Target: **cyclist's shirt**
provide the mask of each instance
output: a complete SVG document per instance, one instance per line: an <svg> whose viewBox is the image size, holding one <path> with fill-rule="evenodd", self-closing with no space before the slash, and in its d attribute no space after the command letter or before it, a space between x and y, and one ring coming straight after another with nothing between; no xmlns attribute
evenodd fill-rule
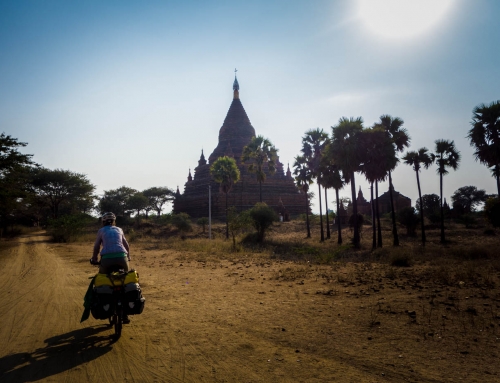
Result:
<svg viewBox="0 0 500 383"><path fill-rule="evenodd" d="M129 245L127 241L121 228L114 226L104 226L99 230L97 234L97 238L94 245L94 256L96 258L102 243L101 257L107 254L111 256L118 253L122 254L122 256L126 256L129 251Z"/></svg>

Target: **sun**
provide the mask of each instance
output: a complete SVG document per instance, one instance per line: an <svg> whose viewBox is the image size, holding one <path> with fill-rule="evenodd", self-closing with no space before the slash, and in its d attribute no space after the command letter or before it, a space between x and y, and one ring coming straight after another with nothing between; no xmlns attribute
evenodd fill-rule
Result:
<svg viewBox="0 0 500 383"><path fill-rule="evenodd" d="M429 31L443 19L450 9L455 0L358 0L357 4L359 16L368 30L373 33L386 38L400 40L414 38L424 34Z"/></svg>

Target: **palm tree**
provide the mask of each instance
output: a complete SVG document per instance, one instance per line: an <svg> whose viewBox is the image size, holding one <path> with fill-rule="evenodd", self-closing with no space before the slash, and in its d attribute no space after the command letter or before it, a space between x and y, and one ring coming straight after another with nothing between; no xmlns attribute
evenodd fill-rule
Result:
<svg viewBox="0 0 500 383"><path fill-rule="evenodd" d="M481 104L475 107L473 111L473 118L471 123L472 127L467 136L470 140L470 144L476 149L474 153L475 158L490 168L493 176L496 178L498 196L500 196L500 100L487 105Z"/></svg>
<svg viewBox="0 0 500 383"><path fill-rule="evenodd" d="M356 197L355 176L355 172L359 171L362 160L361 134L363 130L363 121L361 117L351 118L342 117L337 125L332 128L332 138L331 147L332 159L342 172L344 176L345 181L351 183L351 188L354 223L354 227L353 244L357 249L360 245L360 235L357 222L357 214L358 216Z"/></svg>
<svg viewBox="0 0 500 383"><path fill-rule="evenodd" d="M380 223L380 218L378 206L378 182L386 179L389 172L395 168L397 161L396 152L390 136L386 130L379 127L364 130L362 135L363 163L361 167L361 171L365 176L371 185L371 208L372 206L373 233L372 248L374 249L377 245L375 218L378 224L378 246L382 248L382 239ZM374 184L376 184L376 200L373 195ZM377 205L376 214L374 211L375 200Z"/></svg>
<svg viewBox="0 0 500 383"><path fill-rule="evenodd" d="M328 134L321 129L317 128L317 129L307 131L302 139L302 147L301 151L306 159L314 177L317 181L319 193L318 194L320 213L320 219L321 241L324 241L324 235L322 214L321 193L321 174L320 167L321 155L326 145L328 138Z"/></svg>
<svg viewBox="0 0 500 383"><path fill-rule="evenodd" d="M409 147L410 139L406 129L401 126L405 123L401 118L397 117L394 118L389 115L382 115L379 122L374 127L383 127L389 134L393 144L398 152L402 152L405 147ZM392 220L394 241L393 246L399 246L399 240L397 230L395 215L393 196L393 191L394 189L392 180L391 171L388 172L389 179L389 190L391 205L391 214Z"/></svg>
<svg viewBox="0 0 500 383"><path fill-rule="evenodd" d="M219 158L210 166L210 173L215 181L220 184L220 191L226 195L226 205L225 209L226 225L226 239L230 238L229 237L228 222L228 194L232 187L234 183L238 182L240 178L240 172L236 164L236 161L230 157L224 156Z"/></svg>
<svg viewBox="0 0 500 383"><path fill-rule="evenodd" d="M309 186L312 182L312 173L304 156L296 156L295 161L293 165L294 169L295 180L298 187L304 192L306 203L306 218L307 234L307 238L311 237L310 229L309 216L309 210L310 206L308 196Z"/></svg>
<svg viewBox="0 0 500 383"><path fill-rule="evenodd" d="M440 176L440 202L441 224L441 243L445 243L444 224L444 218L443 195L443 176L449 173L447 168L451 168L455 171L458 167L461 159L460 152L457 151L455 146L454 141L444 140L435 140L435 153L434 155L435 161L438 166L437 171Z"/></svg>
<svg viewBox="0 0 500 383"><path fill-rule="evenodd" d="M325 148L321 161L323 174L322 179L325 190L325 201L327 201L326 189L330 188L334 188L336 193L337 217L338 240L338 244L342 244L341 224L340 215L340 205L339 190L343 188L345 184L340 170L333 160L332 146L330 141ZM329 234L329 230L327 230L327 237L330 238ZM329 225L328 216L327 217L327 225ZM327 209L327 215L328 213L328 207Z"/></svg>
<svg viewBox="0 0 500 383"><path fill-rule="evenodd" d="M264 182L266 178L266 174L263 167L267 166L267 170L270 176L276 172L277 152L278 150L274 147L271 141L260 135L256 137L253 137L250 143L243 148L241 159L243 163L251 161L248 167L249 172L256 174L257 181L259 182L260 202L262 202L262 182Z"/></svg>
<svg viewBox="0 0 500 383"><path fill-rule="evenodd" d="M407 152L403 158L404 163L408 165L412 166L416 173L417 183L419 196L420 206L421 227L422 237L422 243L425 247L426 237L425 232L423 204L419 177L419 173L422 166L427 170L432 163L434 159L432 154L428 154L428 149L424 147L419 149L418 151L411 151Z"/></svg>

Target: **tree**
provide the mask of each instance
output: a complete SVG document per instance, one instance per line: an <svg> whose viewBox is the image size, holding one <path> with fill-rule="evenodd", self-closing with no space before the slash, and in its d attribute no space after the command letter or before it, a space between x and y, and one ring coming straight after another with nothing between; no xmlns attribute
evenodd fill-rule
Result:
<svg viewBox="0 0 500 383"><path fill-rule="evenodd" d="M298 188L304 193L306 205L306 218L307 238L311 237L310 229L309 212L310 208L309 197L309 186L312 182L312 172L304 156L296 156L295 161L293 165L294 169L295 181Z"/></svg>
<svg viewBox="0 0 500 383"><path fill-rule="evenodd" d="M389 172L395 168L397 161L396 152L390 136L386 130L380 127L377 127L369 129L365 129L361 136L361 142L363 153L363 162L360 169L370 183L371 187L372 229L372 248L377 247L376 222L378 223L378 246L382 248L382 238L380 222L380 217L378 205L378 182L385 180ZM373 193L374 186L375 184L376 195L375 200ZM376 202L376 210L374 205Z"/></svg>
<svg viewBox="0 0 500 383"><path fill-rule="evenodd" d="M359 171L362 163L363 157L361 142L361 134L363 131L363 121L361 117L355 118L357 119L342 117L337 125L332 128L332 136L331 147L332 159L342 172L345 181L351 183L352 202L354 219L354 225L353 244L357 249L360 245L360 235L357 222L358 215L356 197L355 176L355 172Z"/></svg>
<svg viewBox="0 0 500 383"><path fill-rule="evenodd" d="M423 213L424 217L427 217L432 223L436 223L440 221L440 208L441 204L439 196L435 194L427 194L422 196L422 198L416 202L416 210Z"/></svg>
<svg viewBox="0 0 500 383"><path fill-rule="evenodd" d="M428 149L424 147L419 149L418 151L411 151L407 152L403 158L404 163L413 167L413 169L416 173L417 184L418 188L419 198L421 208L419 210L420 214L422 242L423 246L425 246L426 240L424 220L424 211L423 207L420 182L419 177L420 168L424 167L426 170L433 163L433 159L432 155L428 153Z"/></svg>
<svg viewBox="0 0 500 383"><path fill-rule="evenodd" d="M137 218L139 217L141 211L146 209L148 207L149 203L149 199L140 192L138 192L129 197L129 198L127 202L128 209L135 210Z"/></svg>
<svg viewBox="0 0 500 383"><path fill-rule="evenodd" d="M18 151L18 148L25 147L28 143L19 142L17 138L13 138L12 136L2 133L0 136L0 179L4 177L7 173L25 166L29 167L35 165L35 163L31 159L33 155L29 154L23 154Z"/></svg>
<svg viewBox="0 0 500 383"><path fill-rule="evenodd" d="M484 211L486 216L488 220L493 226L494 227L500 227L500 197L495 197L497 198L490 198L486 201Z"/></svg>
<svg viewBox="0 0 500 383"><path fill-rule="evenodd" d="M9 135L2 133L0 136L0 230L6 227L13 218L16 219L19 211L25 209L26 189L26 185L28 181L29 170L36 165L32 160L32 155L19 153L18 148L25 147L28 143L21 142Z"/></svg>
<svg viewBox="0 0 500 383"><path fill-rule="evenodd" d="M168 202L172 202L175 196L175 192L171 189L167 187L152 187L143 191L142 194L147 197L149 201L149 205L157 212L158 217L160 216L164 205Z"/></svg>
<svg viewBox="0 0 500 383"><path fill-rule="evenodd" d="M212 165L210 168L210 173L215 181L220 184L220 191L226 195L226 206L225 210L226 222L226 239L230 238L229 237L228 220L228 193L232 188L233 184L239 181L240 177L240 172L238 168L234 159L230 157L224 156L218 158Z"/></svg>
<svg viewBox="0 0 500 383"><path fill-rule="evenodd" d="M418 224L419 220L418 214L416 212L414 207L404 207L398 211L398 219L399 223L406 227L408 236L414 235L416 228Z"/></svg>
<svg viewBox="0 0 500 383"><path fill-rule="evenodd" d="M130 213L132 209L129 207L128 202L131 197L139 191L129 187L123 186L116 189L105 191L103 196L100 200L98 205L98 209L101 214L107 212L113 212L117 215L124 217Z"/></svg>
<svg viewBox="0 0 500 383"><path fill-rule="evenodd" d="M274 210L265 203L257 203L254 207L249 210L248 213L254 227L257 231L257 242L263 242L266 232L272 224L274 222L278 221L278 216Z"/></svg>
<svg viewBox="0 0 500 383"><path fill-rule="evenodd" d="M441 204L440 208L441 218L441 243L445 243L444 220L443 191L443 176L449 173L447 168L457 169L459 165L461 156L455 147L454 141L444 140L440 139L435 141L435 161L438 166L437 172L440 177L440 198Z"/></svg>
<svg viewBox="0 0 500 383"><path fill-rule="evenodd" d="M477 206L486 201L487 195L485 190L479 190L474 186L465 186L460 188L455 191L451 198L454 212L457 208L459 215L465 214L469 214L476 210Z"/></svg>
<svg viewBox="0 0 500 383"><path fill-rule="evenodd" d="M65 170L59 169L52 170L41 167L32 170L29 187L32 194L33 194L47 206L50 208L53 218L58 218L60 206L64 202L74 207L79 201L92 198L92 194L95 190L95 186L91 184L86 175Z"/></svg>
<svg viewBox="0 0 500 383"><path fill-rule="evenodd" d="M321 171L320 164L323 151L328 141L328 134L321 129L317 128L317 129L307 131L302 139L302 147L301 151L307 163L313 177L316 178L318 186L318 195L320 214L320 227L321 233L320 237L321 241L324 241L324 235L322 214L321 193Z"/></svg>
<svg viewBox="0 0 500 383"><path fill-rule="evenodd" d="M409 147L410 139L406 129L402 127L404 121L398 117L393 118L389 115L382 115L379 122L374 126L384 128L389 134L397 152L402 152L405 147ZM399 246L399 240L397 230L395 215L393 193L394 187L393 185L391 171L388 172L389 180L389 192L391 204L391 215L393 227L393 235L394 239L393 244L395 246Z"/></svg>
<svg viewBox="0 0 500 383"><path fill-rule="evenodd" d="M500 99L488 105L482 104L475 107L473 111L473 117L471 122L472 128L470 129L467 137L470 139L470 145L475 148L474 156L476 160L490 168L493 175L496 179L498 196L500 193Z"/></svg>
<svg viewBox="0 0 500 383"><path fill-rule="evenodd" d="M325 189L325 202L327 202L326 190L329 188L334 188L336 193L337 221L338 244L342 244L341 224L340 215L340 205L339 190L343 188L345 184L342 174L339 168L333 160L332 147L330 140L324 150L321 161L322 182ZM327 218L327 228L329 224L328 219L328 208L326 204ZM327 236L329 239L329 232L327 229Z"/></svg>
<svg viewBox="0 0 500 383"><path fill-rule="evenodd" d="M266 178L265 166L270 175L274 174L276 170L277 154L277 150L269 140L260 135L256 137L253 137L250 143L243 148L241 159L242 163L249 162L248 169L250 173L255 173L259 184L260 202L262 202L262 183Z"/></svg>
<svg viewBox="0 0 500 383"><path fill-rule="evenodd" d="M249 211L238 212L234 206L229 209L228 213L229 231L231 235L233 244L233 251L236 251L236 236L242 231L251 225L251 220L249 215Z"/></svg>

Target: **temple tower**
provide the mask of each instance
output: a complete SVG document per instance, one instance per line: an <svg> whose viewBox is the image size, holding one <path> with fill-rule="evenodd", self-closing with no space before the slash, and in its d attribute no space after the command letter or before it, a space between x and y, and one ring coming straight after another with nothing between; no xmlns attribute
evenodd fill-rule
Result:
<svg viewBox="0 0 500 383"><path fill-rule="evenodd" d="M235 74L233 86L233 99L223 123L219 131L218 144L208 158L208 163L202 150L198 165L194 170L194 175L189 171L188 181L184 186L184 194L176 194L173 209L174 213L184 212L193 217L208 217L208 186L211 185L212 205L212 217L225 217L225 195L219 192L219 186L210 176L210 167L220 156L229 156L234 158L241 173L241 180L234 185L228 196L230 206L234 206L240 211L248 209L255 205L259 200L259 185L254 174L248 172L246 166L240 159L244 146L248 145L256 133L241 102L239 94L239 84ZM282 212L284 208L289 216L304 213L304 196L295 185L289 167L285 174L283 165L278 158L276 165L277 170L271 177L265 168L266 181L262 183L263 202Z"/></svg>

